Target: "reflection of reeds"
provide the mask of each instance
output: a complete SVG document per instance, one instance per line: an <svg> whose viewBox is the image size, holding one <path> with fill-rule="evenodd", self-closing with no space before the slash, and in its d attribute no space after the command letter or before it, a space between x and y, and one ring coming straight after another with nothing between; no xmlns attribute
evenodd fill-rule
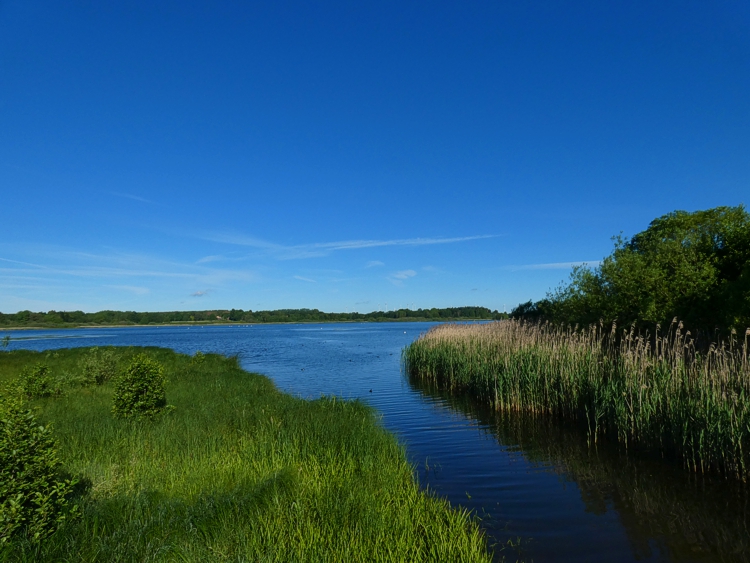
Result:
<svg viewBox="0 0 750 563"><path fill-rule="evenodd" d="M603 434L614 435L624 445L652 449L681 458L687 467L700 472L715 471L745 479L750 469L750 365L748 361L748 331L740 344L733 333L729 342L713 345L705 352L697 351L688 332L676 320L666 332L652 337L637 334L631 329L618 335L615 326L605 331L601 325L582 329L508 321L479 325L448 324L434 327L404 350L404 359L411 376L433 381L443 388L455 391L465 390L505 412L520 411L557 416L585 421L594 439Z"/></svg>
<svg viewBox="0 0 750 563"><path fill-rule="evenodd" d="M411 385L420 392L478 421L510 452L516 452L531 463L546 466L559 474L561 479L575 481L588 512L600 515L614 509L630 541L636 559L652 559L657 551L668 553L670 561L721 562L750 562L750 537L747 514L750 491L745 484L681 471L650 456L632 456L611 444L591 444L575 425L545 417L492 411L490 405L478 404L466 395L446 394L429 381L410 378Z"/></svg>

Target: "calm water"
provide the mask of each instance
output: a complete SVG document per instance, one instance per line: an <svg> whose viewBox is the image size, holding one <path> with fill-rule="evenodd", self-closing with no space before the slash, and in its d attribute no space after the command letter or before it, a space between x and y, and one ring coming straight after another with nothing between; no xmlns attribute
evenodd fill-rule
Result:
<svg viewBox="0 0 750 563"><path fill-rule="evenodd" d="M365 400L379 411L384 425L400 437L422 484L455 503L474 510L497 547L513 543L502 552L512 562L519 556L528 562L750 561L747 490L736 484L700 478L656 460L629 458L616 448L592 447L577 429L516 417L502 417L465 399L451 397L407 379L400 370L400 350L432 325L428 323L388 323L380 324L268 325L220 327L147 327L14 332L10 347L41 350L75 346L156 345L191 354L198 350L239 356L244 368L270 376L281 389L306 398L329 394Z"/></svg>

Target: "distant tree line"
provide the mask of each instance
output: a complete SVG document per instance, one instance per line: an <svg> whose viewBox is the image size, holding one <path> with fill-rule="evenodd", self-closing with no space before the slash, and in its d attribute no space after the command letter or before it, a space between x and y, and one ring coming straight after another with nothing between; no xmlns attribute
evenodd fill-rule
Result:
<svg viewBox="0 0 750 563"><path fill-rule="evenodd" d="M93 313L56 311L40 312L23 311L13 314L0 314L0 326L13 327L35 326L44 327L76 326L83 325L139 325L181 323L224 323L228 322L245 323L303 322L387 321L402 320L469 320L482 319L487 320L507 318L506 314L483 307L454 307L456 308L403 309L365 313L328 313L313 309L286 309L267 311L257 311L237 309L225 310L155 312L113 311L106 310Z"/></svg>
<svg viewBox="0 0 750 563"><path fill-rule="evenodd" d="M620 326L634 324L653 330L657 322L666 328L675 317L694 333L709 335L734 329L743 337L750 324L750 217L743 205L735 207L721 207L695 212L676 211L655 219L646 230L630 238L614 237L614 251L595 268L575 267L568 283L548 293L545 299L523 303L510 313L514 318L543 319L558 323L587 325L601 320L608 324L616 321Z"/></svg>

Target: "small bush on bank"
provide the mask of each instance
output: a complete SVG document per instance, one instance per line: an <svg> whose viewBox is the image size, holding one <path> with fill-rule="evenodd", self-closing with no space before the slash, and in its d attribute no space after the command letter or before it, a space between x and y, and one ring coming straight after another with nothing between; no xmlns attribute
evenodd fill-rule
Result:
<svg viewBox="0 0 750 563"><path fill-rule="evenodd" d="M143 354L139 354L131 362L116 382L113 407L112 409L115 416L120 418L151 417L162 411L166 406L166 380L163 365Z"/></svg>
<svg viewBox="0 0 750 563"><path fill-rule="evenodd" d="M38 363L33 366L25 368L22 372L20 378L20 386L25 396L30 399L48 397L59 393L60 391L54 383L47 365L42 363Z"/></svg>
<svg viewBox="0 0 750 563"><path fill-rule="evenodd" d="M65 520L77 514L77 506L70 507L66 498L72 491L76 481L60 478L56 445L49 426L40 425L17 392L1 391L0 400L0 544L6 543L16 536L25 535L33 541L39 541L54 532Z"/></svg>
<svg viewBox="0 0 750 563"><path fill-rule="evenodd" d="M92 384L101 385L114 378L116 374L117 368L114 352L110 349L101 350L98 348L94 348L82 358L80 365L83 381L87 384Z"/></svg>

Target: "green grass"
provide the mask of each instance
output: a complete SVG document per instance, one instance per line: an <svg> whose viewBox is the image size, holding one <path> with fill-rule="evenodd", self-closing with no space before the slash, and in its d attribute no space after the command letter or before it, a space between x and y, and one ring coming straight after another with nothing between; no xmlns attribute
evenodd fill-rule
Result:
<svg viewBox="0 0 750 563"><path fill-rule="evenodd" d="M7 561L487 561L491 559L478 524L469 514L418 488L402 447L380 426L372 409L361 403L328 398L306 401L279 392L267 378L241 370L236 359L207 354L201 363L167 350L150 348L146 352L165 366L168 379L167 401L176 408L152 421L125 421L111 416L113 385L77 387L71 384L86 350L77 349L43 353L22 352L0 353L0 382L13 378L27 364L45 361L66 386L64 396L34 401L40 421L52 423L65 470L83 480L76 499L82 514L39 545L18 540L0 554ZM115 349L120 366L143 349Z"/></svg>
<svg viewBox="0 0 750 563"><path fill-rule="evenodd" d="M619 335L596 326L581 330L512 321L502 321L479 325L441 325L432 329L404 350L404 360L411 376L436 383L440 388L469 393L500 411L521 412L577 420L585 423L594 442L604 436L615 439L628 448L641 448L679 459L692 470L698 472L716 472L746 481L750 470L750 363L748 359L748 333L739 344L735 338L724 344L712 345L705 354L696 350L690 337L676 322L665 334L651 338L634 334L632 330Z"/></svg>

